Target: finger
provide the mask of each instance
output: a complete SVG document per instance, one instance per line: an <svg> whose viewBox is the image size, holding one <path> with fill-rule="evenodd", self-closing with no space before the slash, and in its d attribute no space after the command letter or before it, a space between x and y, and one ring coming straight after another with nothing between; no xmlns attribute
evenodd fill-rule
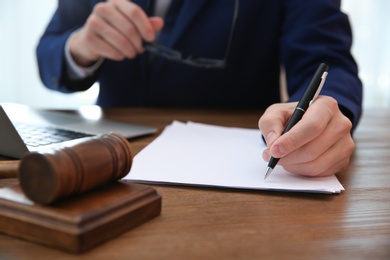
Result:
<svg viewBox="0 0 390 260"><path fill-rule="evenodd" d="M287 157L280 159L279 164L286 170L292 173L307 176L327 176L332 175L346 168L349 164L350 158L355 146L354 142L350 135L347 135L335 144L323 154L316 159L307 163L303 163L287 164Z"/></svg>
<svg viewBox="0 0 390 260"><path fill-rule="evenodd" d="M164 20L162 18L158 17L150 17L149 20L151 23L153 27L155 32L157 32L161 30L163 28L164 24Z"/></svg>
<svg viewBox="0 0 390 260"><path fill-rule="evenodd" d="M262 156L263 160L267 162L269 162L271 158L271 154L269 148L267 148L263 151Z"/></svg>
<svg viewBox="0 0 390 260"><path fill-rule="evenodd" d="M123 59L126 57L133 57L137 54L132 44L116 30L104 21L95 16L89 18L86 25L87 29L86 30L90 31L89 36L87 36L91 38L91 43L89 48L93 48L102 56L106 58L113 58L116 60ZM102 54L103 50L99 49L102 45L101 41L103 41L110 46L112 55L107 56Z"/></svg>
<svg viewBox="0 0 390 260"><path fill-rule="evenodd" d="M117 6L118 10L122 13L125 18L133 24L135 28L138 32L142 39L149 42L153 42L155 38L155 32L156 32L146 13L137 5L127 1L117 1Z"/></svg>
<svg viewBox="0 0 390 260"><path fill-rule="evenodd" d="M313 140L304 145L297 150L291 153L283 158L285 164L302 163L307 163L315 160L332 147L336 143L346 137L351 139L350 132L351 127L351 123L348 118L344 120L334 119L336 120L331 120L326 129L323 133Z"/></svg>
<svg viewBox="0 0 390 260"><path fill-rule="evenodd" d="M284 134L273 143L271 149L271 153L274 157L279 158L283 157L297 150L301 147L320 136L324 131L334 114L334 111L339 111L337 103L334 99L319 99L315 102L309 108L300 121L294 126L288 132Z"/></svg>
<svg viewBox="0 0 390 260"><path fill-rule="evenodd" d="M97 38L93 41L94 43L91 47L91 51L95 52L101 57L107 58L113 60L118 61L122 60L128 56L119 51L106 41L99 37L95 37Z"/></svg>
<svg viewBox="0 0 390 260"><path fill-rule="evenodd" d="M69 41L69 45L70 51L76 63L82 66L87 66L101 57L107 58L115 60L120 60L126 57L110 44L106 41L100 35L96 33L91 24L97 22L92 22L88 21L87 23L89 24L72 34Z"/></svg>
<svg viewBox="0 0 390 260"><path fill-rule="evenodd" d="M136 32L132 25L116 8L111 5L107 4L97 4L94 9L94 15L90 16L87 22L87 26L88 26L98 35L124 56L129 58L133 58L138 52L142 50L141 43L139 43L137 48L137 42L140 42L140 36L134 34L129 37L122 31L126 30Z"/></svg>
<svg viewBox="0 0 390 260"><path fill-rule="evenodd" d="M284 129L286 123L290 118L294 108L296 104L290 103L284 104L276 104L269 106L259 120L258 124L259 128L263 135L265 139L268 146L271 146L274 141L281 135Z"/></svg>

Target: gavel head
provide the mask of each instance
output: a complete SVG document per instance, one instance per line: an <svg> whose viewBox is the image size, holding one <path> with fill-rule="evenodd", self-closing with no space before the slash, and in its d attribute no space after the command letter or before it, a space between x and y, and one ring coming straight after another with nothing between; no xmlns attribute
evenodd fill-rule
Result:
<svg viewBox="0 0 390 260"><path fill-rule="evenodd" d="M40 153L36 152L30 153L23 157L20 164L19 173L19 179L22 189L28 198L35 202L45 204L49 204L58 200L58 199L85 192L102 186L110 182L121 179L128 174L131 168L133 156L131 147L127 139L120 135L115 133L104 134L104 135L76 140L68 145L64 146L60 146Z"/></svg>

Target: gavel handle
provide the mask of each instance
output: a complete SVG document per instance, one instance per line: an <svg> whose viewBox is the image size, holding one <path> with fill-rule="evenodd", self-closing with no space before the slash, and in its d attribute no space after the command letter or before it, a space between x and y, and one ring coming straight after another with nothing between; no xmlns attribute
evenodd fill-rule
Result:
<svg viewBox="0 0 390 260"><path fill-rule="evenodd" d="M14 161L0 161L0 179L11 178L17 178L18 173L18 169L20 162L20 160L16 160Z"/></svg>

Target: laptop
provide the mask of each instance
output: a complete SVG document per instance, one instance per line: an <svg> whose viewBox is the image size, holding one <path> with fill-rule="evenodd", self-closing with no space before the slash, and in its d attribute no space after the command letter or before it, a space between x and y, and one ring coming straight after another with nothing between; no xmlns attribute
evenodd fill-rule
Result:
<svg viewBox="0 0 390 260"><path fill-rule="evenodd" d="M134 124L117 122L104 119L89 119L79 114L68 114L60 112L51 111L35 110L19 104L0 104L0 155L19 159L28 152L36 151L40 151L77 139L113 132L117 133L128 139L155 133L157 129L152 127Z"/></svg>

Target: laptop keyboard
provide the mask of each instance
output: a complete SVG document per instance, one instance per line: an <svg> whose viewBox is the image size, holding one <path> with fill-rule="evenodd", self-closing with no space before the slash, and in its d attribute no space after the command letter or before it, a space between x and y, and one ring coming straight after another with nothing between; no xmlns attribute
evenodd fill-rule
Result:
<svg viewBox="0 0 390 260"><path fill-rule="evenodd" d="M94 135L78 132L74 132L76 131L62 129L49 126L36 126L24 124L16 124L15 127L20 135L22 139L27 146L35 147L57 143L90 136Z"/></svg>

